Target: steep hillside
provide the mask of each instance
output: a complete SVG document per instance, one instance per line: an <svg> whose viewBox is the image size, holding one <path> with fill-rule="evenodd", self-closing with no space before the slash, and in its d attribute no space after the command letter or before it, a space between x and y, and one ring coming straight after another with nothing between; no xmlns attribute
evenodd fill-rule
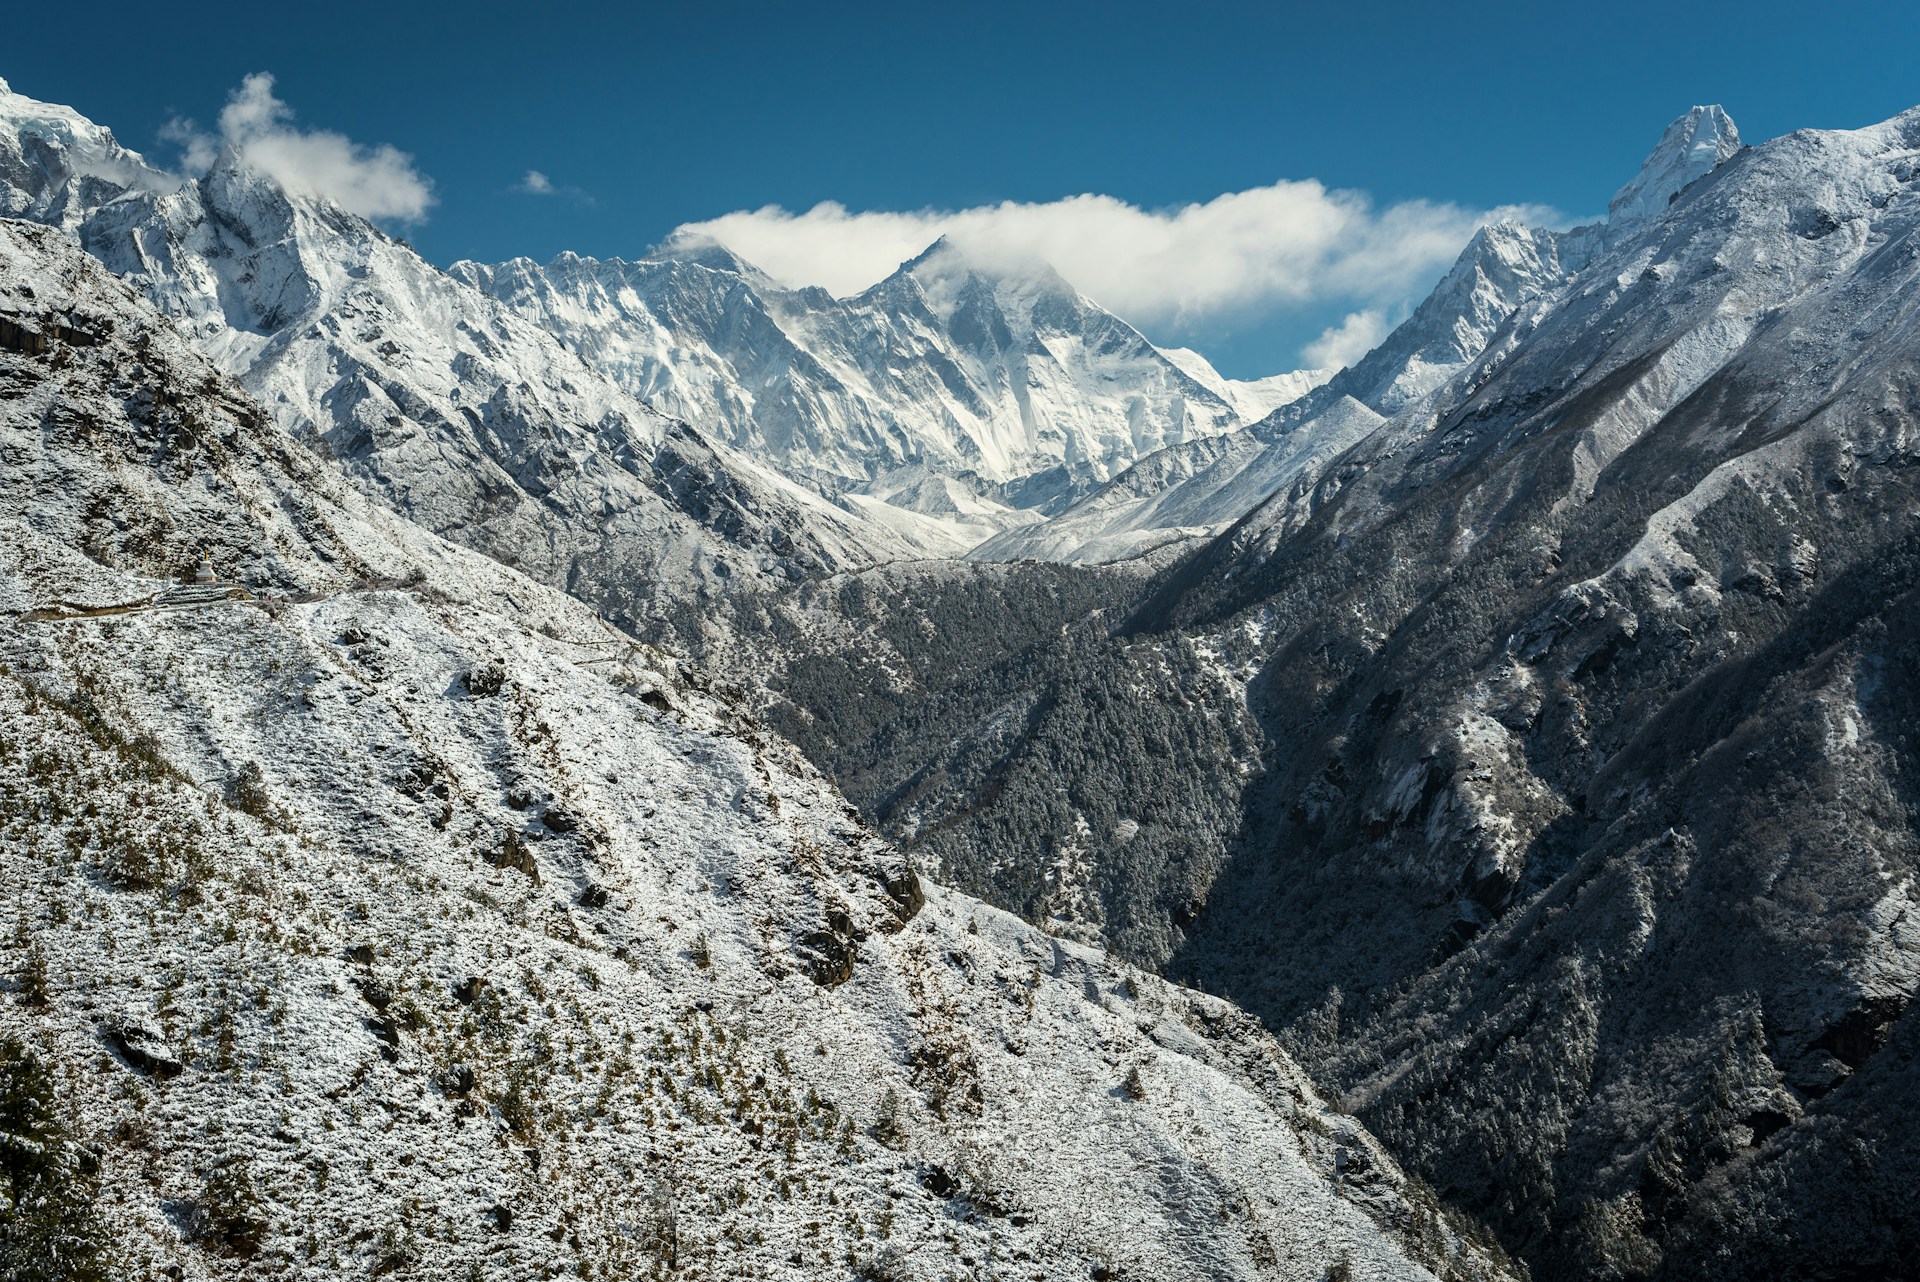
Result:
<svg viewBox="0 0 1920 1282"><path fill-rule="evenodd" d="M879 569L776 593L735 594L709 608L666 615L661 640L691 650L742 687L763 716L818 763L884 832L944 879L1065 935L1103 944L1150 968L1166 962L1220 867L1240 816L1240 792L1259 759L1258 727L1245 712L1238 659L1182 637L1137 639L1123 629L1154 581L1135 567L1094 569L1045 564L1008 566L939 562Z"/></svg>
<svg viewBox="0 0 1920 1282"><path fill-rule="evenodd" d="M1501 1221L1508 1240L1553 1276L1908 1276L1916 1228L1900 1201L1914 1084L1902 1058L1916 978L1912 624L1920 275L1920 111L1856 133L1800 132L1737 155L1508 326L1507 336L1424 415L1404 416L1340 458L1316 485L1276 498L1186 570L1150 613L1185 629L1256 617L1274 640L1250 695L1271 749L1231 866L1181 959L1267 1015L1437 1184Z"/></svg>

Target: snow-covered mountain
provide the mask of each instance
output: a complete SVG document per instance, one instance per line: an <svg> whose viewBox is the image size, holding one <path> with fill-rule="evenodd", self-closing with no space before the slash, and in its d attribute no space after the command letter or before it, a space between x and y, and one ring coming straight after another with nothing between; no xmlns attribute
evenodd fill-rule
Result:
<svg viewBox="0 0 1920 1282"><path fill-rule="evenodd" d="M1741 150L1743 144L1732 119L1719 105L1697 106L1670 124L1659 144L1635 177L1610 199L1607 223L1616 228L1636 227L1659 217L1686 187Z"/></svg>
<svg viewBox="0 0 1920 1282"><path fill-rule="evenodd" d="M1045 264L983 269L957 246L941 241L876 285L850 298L835 298L820 288L786 289L714 242L682 240L637 261L560 256L543 267L523 258L494 266L460 263L450 270L562 340L633 394L704 429L822 494L882 497L928 515L964 521L980 535L1032 519L1019 513L1053 510L1158 449L1233 432L1309 390L1322 376L1306 371L1247 383L1224 379L1195 351L1158 349L1131 326L1088 300ZM932 475L963 485L976 496L958 511L941 491L923 495L911 483Z"/></svg>
<svg viewBox="0 0 1920 1282"><path fill-rule="evenodd" d="M1600 1277L1624 1266L1657 1277L1900 1276L1920 1231L1911 1203L1920 972L1920 810L1915 809L1920 488L1920 108L1868 129L1795 132L1739 153L1622 229L1564 287L1530 300L1424 413L1385 426L1304 491L1277 496L1193 566L1194 597L1288 623L1274 638L1254 699L1276 749L1248 859L1215 897L1227 909L1198 953L1229 967L1272 920L1346 922L1290 944L1295 969L1236 990L1300 1009L1309 989L1397 986L1328 1064L1370 1117L1443 1186L1504 1179L1513 1190L1507 1240L1532 1237L1540 1274ZM1347 885L1316 894L1321 853L1338 852ZM1521 1136L1480 1107L1498 1098L1529 1120ZM1532 1024L1548 1008L1580 1026ZM1374 959L1340 975L1358 944Z"/></svg>
<svg viewBox="0 0 1920 1282"><path fill-rule="evenodd" d="M1008 901L1073 916L1119 948L1233 995L1263 1016L1410 1165L1487 1217L1540 1278L1685 1280L1911 1277L1920 1235L1913 1194L1920 1141L1920 380L1920 108L1868 129L1799 131L1738 152L1719 112L1691 113L1646 170L1583 247L1552 237L1564 281L1547 282L1454 351L1480 349L1316 470L1303 473L1198 551L1127 596L1120 572L1002 564L941 594L917 582L841 627L860 638L836 671L805 654L778 695L805 704L782 721L841 741L816 756L915 854ZM1356 405L1415 365L1350 370ZM962 636L953 653L927 652L916 609ZM885 691L848 711L847 688Z"/></svg>
<svg viewBox="0 0 1920 1282"><path fill-rule="evenodd" d="M111 1215L143 1275L257 1250L282 1274L622 1271L789 1278L1498 1276L1502 1266L1236 1012L1068 941L1094 942L1242 1001L1453 1206L1484 1217L1541 1278L1906 1277L1920 1240L1910 1192L1920 1145L1920 534L1920 110L1858 132L1800 132L1749 150L1717 107L1682 117L1598 224L1566 232L1490 226L1378 350L1247 427L1167 417L1112 431L1105 373L1246 418L1296 388L1214 386L1189 353L1143 350L1045 272L983 274L939 248L852 301L784 290L716 247L681 245L645 261L434 271L360 220L280 192L228 158L192 185L158 174L74 113L0 97L0 200L38 224L0 223L0 866L18 920L0 1010L0 1101L22 1080L66 1101L71 1127L4 1131L72 1224ZM915 878L733 690L594 617L659 578L748 584L671 620L714 655L917 862L1050 927L1048 933ZM653 361L667 391L740 413L746 450L650 412L630 384ZM992 532L976 555L1136 564L868 563ZM202 554L253 595L175 583ZM905 427L875 406L939 406Z"/></svg>
<svg viewBox="0 0 1920 1282"><path fill-rule="evenodd" d="M415 525L347 484L186 343L174 326L58 229L0 220L0 869L11 924L0 1007L0 1270L10 1276L414 1276L990 1279L1043 1277L1506 1278L1246 1017L918 879L789 746L754 726L692 670L606 626L581 603ZM182 586L179 576L206 560L217 580Z"/></svg>
<svg viewBox="0 0 1920 1282"><path fill-rule="evenodd" d="M440 272L370 223L315 196L290 191L230 151L192 182L154 168L76 111L15 95L0 82L0 210L64 227L118 273L135 280L288 429L327 447L357 479L434 527L620 610L640 610L640 597L706 590L735 580L824 573L892 560L961 553L994 533L1031 524L1158 449L1233 432L1318 383L1311 371L1243 383L1223 378L1191 350L1162 351L1041 265L986 273L943 242L853 299L782 287L716 244L677 242L638 262L562 257L542 268L526 260Z"/></svg>
<svg viewBox="0 0 1920 1282"><path fill-rule="evenodd" d="M0 80L0 216L46 222L72 232L100 206L132 190L169 191L180 185L177 178L151 168L141 156L122 147L110 132L69 107L38 102L14 94L5 80Z"/></svg>
<svg viewBox="0 0 1920 1282"><path fill-rule="evenodd" d="M420 259L408 246L324 199L291 192L229 151L200 179L188 182L153 169L82 116L0 89L0 209L61 225L117 274L136 283L221 367L238 378L287 432L326 451L357 482L429 526L619 611L637 612L651 596L684 594L735 580L818 573L943 549L829 503L640 402L546 332Z"/></svg>
<svg viewBox="0 0 1920 1282"><path fill-rule="evenodd" d="M1738 130L1720 106L1695 107L1670 125L1635 177L1613 199L1606 221L1561 232L1506 223L1477 231L1446 276L1403 323L1363 358L1225 443L1211 441L1173 447L1096 489L1047 525L1016 529L976 547L971 555L984 560L1042 559L1105 562L1219 533L1286 486L1309 483L1326 464L1392 416L1412 413L1482 357L1518 308L1560 290L1594 257L1656 216L1684 189L1740 150Z"/></svg>

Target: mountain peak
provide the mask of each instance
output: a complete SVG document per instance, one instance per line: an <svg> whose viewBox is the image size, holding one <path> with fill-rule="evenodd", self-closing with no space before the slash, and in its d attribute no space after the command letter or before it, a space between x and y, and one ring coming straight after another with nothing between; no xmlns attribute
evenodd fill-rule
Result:
<svg viewBox="0 0 1920 1282"><path fill-rule="evenodd" d="M675 232L646 255L643 261L660 262L679 262L760 280L766 275L717 239L699 233Z"/></svg>
<svg viewBox="0 0 1920 1282"><path fill-rule="evenodd" d="M1031 254L962 242L943 236L867 292L889 293L906 281L913 282L936 313L949 320L964 300L991 298L998 309L1031 317L1039 307L1049 307L1063 315L1080 313L1091 304L1047 261Z"/></svg>
<svg viewBox="0 0 1920 1282"><path fill-rule="evenodd" d="M919 253L902 263L897 271L910 272L919 267L929 264L942 257L955 251L953 243L946 234L942 234Z"/></svg>
<svg viewBox="0 0 1920 1282"><path fill-rule="evenodd" d="M1028 282L1056 289L1072 288L1050 263L1035 254L955 240L944 234L917 255L903 263L895 274L914 275L921 278L973 276L991 282Z"/></svg>
<svg viewBox="0 0 1920 1282"><path fill-rule="evenodd" d="M14 91L8 83L0 79L0 216L51 222L71 230L89 211L129 190L161 192L178 185L178 180L150 166L136 153L121 146L110 131L68 107L40 101Z"/></svg>
<svg viewBox="0 0 1920 1282"><path fill-rule="evenodd" d="M1634 179L1620 189L1609 203L1608 222L1616 226L1636 224L1657 217L1680 191L1743 147L1734 121L1720 105L1695 106L1668 126L1656 148L1647 157Z"/></svg>

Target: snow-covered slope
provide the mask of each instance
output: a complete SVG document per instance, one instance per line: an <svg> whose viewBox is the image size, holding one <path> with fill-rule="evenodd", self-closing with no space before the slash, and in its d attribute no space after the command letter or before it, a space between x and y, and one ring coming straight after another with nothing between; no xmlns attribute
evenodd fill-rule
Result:
<svg viewBox="0 0 1920 1282"><path fill-rule="evenodd" d="M150 167L139 155L120 146L111 133L67 107L35 102L13 93L7 82L0 78L0 217L34 219L74 230L96 207L131 189L165 191L177 186L177 180Z"/></svg>
<svg viewBox="0 0 1920 1282"><path fill-rule="evenodd" d="M1199 352L1186 348L1160 348L1158 352L1197 382L1206 387L1232 406L1244 422L1252 423L1264 418L1283 405L1290 404L1327 380L1330 371L1316 370L1299 370L1252 380L1235 380L1224 378Z"/></svg>
<svg viewBox="0 0 1920 1282"><path fill-rule="evenodd" d="M1246 383L1224 379L1197 352L1160 350L1041 264L987 271L943 241L859 295L838 300L818 288L787 290L719 245L682 240L636 262L563 255L543 267L523 258L491 267L462 262L451 271L561 338L639 398L702 427L822 493L904 494L894 475L902 469L927 469L968 482L993 508L971 518L984 534L1011 521L1005 510L1055 506L1163 446L1228 433L1304 392L1320 378L1309 371Z"/></svg>
<svg viewBox="0 0 1920 1282"><path fill-rule="evenodd" d="M1313 478L1327 463L1390 417L1413 409L1479 356L1505 319L1525 300L1560 287L1594 238L1583 234L1574 240L1576 262L1563 262L1563 235L1513 224L1497 224L1480 229L1433 292L1375 350L1234 437L1184 444L1151 456L1088 495L1045 526L1013 530L973 549L980 560L1042 559L1099 562L1128 558L1158 546L1214 536L1285 487Z"/></svg>
<svg viewBox="0 0 1920 1282"><path fill-rule="evenodd" d="M383 1275L778 1278L1281 1277L1427 1278L1446 1268L1499 1276L1245 1017L917 879L791 748L745 720L692 671L609 630L582 604L411 524L347 486L186 345L169 323L53 228L0 221L0 872L14 929L0 1011L0 1073L60 1101L8 1143L66 1175L36 1194L110 1247L124 1275L225 1276L244 1260L283 1276ZM182 589L176 577L206 556L222 582Z"/></svg>
<svg viewBox="0 0 1920 1282"><path fill-rule="evenodd" d="M1217 534L1285 487L1310 485L1324 466L1386 418L1418 415L1433 396L1480 358L1516 309L1559 290L1594 257L1665 209L1673 197L1740 149L1733 121L1717 107L1696 107L1670 125L1633 180L1613 199L1607 221L1562 232L1505 223L1480 229L1433 292L1374 350L1318 387L1307 389L1226 445L1208 440L1172 447L1094 491L1048 525L1015 530L980 545L971 555L984 560L1036 559L1106 561L1131 557L1164 544Z"/></svg>
<svg viewBox="0 0 1920 1282"><path fill-rule="evenodd" d="M239 378L286 431L323 449L358 483L435 529L624 611L652 593L683 593L717 581L825 571L927 553L932 546L835 507L640 403L542 330L427 264L407 246L323 199L295 194L226 153L202 179L187 183L147 167L72 111L0 93L0 157L22 156L0 168L6 208L66 227L115 272L136 283L222 368Z"/></svg>
<svg viewBox="0 0 1920 1282"><path fill-rule="evenodd" d="M1147 556L1162 549L1190 548L1195 540L1212 537L1290 483L1311 475L1386 420L1350 395L1322 398L1314 415L1298 424L1277 423L1153 454L1049 521L1008 531L974 547L967 555L978 561L1042 560L1102 565Z"/></svg>
<svg viewBox="0 0 1920 1282"><path fill-rule="evenodd" d="M1719 106L1696 107L1670 124L1635 176L1613 199L1605 221L1561 232L1506 223L1481 228L1434 291L1381 344L1329 383L1327 396L1347 395L1391 417L1412 407L1479 358L1508 319L1522 305L1555 292L1598 255L1664 211L1678 194L1738 151L1741 144L1734 123ZM1302 416L1318 408L1301 405Z"/></svg>

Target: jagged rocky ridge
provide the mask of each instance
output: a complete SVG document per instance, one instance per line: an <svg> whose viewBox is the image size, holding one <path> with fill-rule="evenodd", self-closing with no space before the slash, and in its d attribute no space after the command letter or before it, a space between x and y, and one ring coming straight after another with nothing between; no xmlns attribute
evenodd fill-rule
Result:
<svg viewBox="0 0 1920 1282"><path fill-rule="evenodd" d="M59 230L0 221L0 612L0 853L13 917L0 1029L8 1077L48 1068L79 1173L65 1197L87 1199L119 1272L183 1275L372 1273L752 1277L1319 1277L1336 1264L1362 1277L1503 1276L1349 1119L1330 1111L1276 1045L1224 1002L1181 991L916 877L805 762L682 664L610 630L580 603L416 527L349 488ZM223 581L188 592L171 585L205 555Z"/></svg>
<svg viewBox="0 0 1920 1282"><path fill-rule="evenodd" d="M820 288L786 289L717 243L682 238L637 261L562 255L544 266L522 258L493 266L457 263L451 272L553 333L640 399L705 428L784 474L865 513L921 532L956 553L1003 528L1024 526L1164 446L1228 434L1308 390L1320 377L1308 371L1248 383L1223 379L1197 352L1159 350L1133 328L1086 298L1045 264L983 266L960 247L941 241L862 294L839 300Z"/></svg>
<svg viewBox="0 0 1920 1282"><path fill-rule="evenodd" d="M1518 307L1559 290L1596 255L1640 226L1692 182L1740 149L1739 134L1731 119L1719 107L1697 107L1672 123L1635 178L1614 197L1606 221L1562 231L1499 222L1478 231L1434 290L1379 346L1320 386L1280 407L1240 434L1168 447L1116 476L1045 524L1013 529L972 549L981 560L1047 559L1103 563L1218 535L1278 491L1311 485L1326 463L1391 419L1447 393L1448 384L1477 361Z"/></svg>

